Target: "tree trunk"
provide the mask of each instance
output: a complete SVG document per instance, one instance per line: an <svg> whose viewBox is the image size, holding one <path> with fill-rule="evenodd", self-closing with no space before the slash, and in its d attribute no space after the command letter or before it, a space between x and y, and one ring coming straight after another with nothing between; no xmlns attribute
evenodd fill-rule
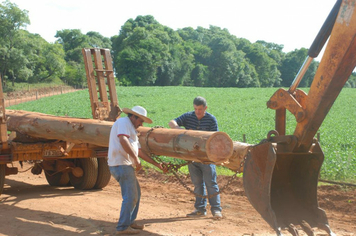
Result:
<svg viewBox="0 0 356 236"><path fill-rule="evenodd" d="M14 131L34 137L47 139L69 141L77 144L82 143L87 143L104 147L108 147L110 131L113 122L103 121L91 119L64 117L49 115L40 113L16 110L6 110L8 131Z"/></svg>
<svg viewBox="0 0 356 236"><path fill-rule="evenodd" d="M238 142L233 142L227 134L223 132L212 132L177 129L138 127L139 139L142 150L149 154L161 155L192 161L207 163L221 164L232 170L240 170L240 164L247 153L250 145ZM8 131L14 131L36 138L52 140L61 140L77 144L85 143L108 148L110 132L113 122L90 119L55 116L41 113L16 110L6 110L7 122Z"/></svg>
<svg viewBox="0 0 356 236"><path fill-rule="evenodd" d="M219 164L227 161L233 153L233 142L227 134L223 132L214 132L176 129L158 128L154 129L146 127L138 127L139 135L139 140L141 145L141 149L147 153L152 153L158 155L168 156L186 160L207 163L212 163Z"/></svg>
<svg viewBox="0 0 356 236"><path fill-rule="evenodd" d="M230 170L240 172L240 173L243 172L244 161L245 157L247 157L249 150L251 146L250 144L240 142L236 141L233 141L233 153L229 158L228 162L223 163L222 165L230 169Z"/></svg>

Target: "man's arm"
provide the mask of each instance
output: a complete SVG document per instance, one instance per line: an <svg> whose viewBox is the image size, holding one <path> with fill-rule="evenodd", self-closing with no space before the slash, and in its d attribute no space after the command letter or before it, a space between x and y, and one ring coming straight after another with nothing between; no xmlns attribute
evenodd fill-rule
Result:
<svg viewBox="0 0 356 236"><path fill-rule="evenodd" d="M175 120L171 120L168 125L169 125L170 128L175 129L183 129L183 128L179 126Z"/></svg>
<svg viewBox="0 0 356 236"><path fill-rule="evenodd" d="M218 127L218 123L216 118L214 117L211 128L211 131L219 131Z"/></svg>
<svg viewBox="0 0 356 236"><path fill-rule="evenodd" d="M138 159L138 154L136 154L131 145L129 141L127 136L123 135L120 135L119 138L120 143L127 154L133 157L135 163L133 164L136 166L136 170L139 166L139 170L141 168L141 164L139 158Z"/></svg>
<svg viewBox="0 0 356 236"><path fill-rule="evenodd" d="M155 161L144 152L140 149L139 150L139 157L146 161L147 162L157 167L163 171L164 173L167 172L167 168L162 165L162 163L158 163Z"/></svg>

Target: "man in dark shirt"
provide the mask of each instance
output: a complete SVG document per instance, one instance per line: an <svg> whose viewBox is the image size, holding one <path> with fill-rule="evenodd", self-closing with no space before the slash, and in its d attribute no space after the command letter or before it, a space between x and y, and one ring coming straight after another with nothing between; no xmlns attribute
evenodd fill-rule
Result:
<svg viewBox="0 0 356 236"><path fill-rule="evenodd" d="M189 217L195 217L206 216L206 211L207 201L206 197L201 197L206 195L205 187L209 196L209 202L213 218L218 219L222 218L220 202L219 188L217 183L216 166L213 164L205 164L197 162L193 162L187 166L194 186L194 193L196 194L195 209L192 213L186 215ZM185 113L177 118L170 121L169 124L170 128L182 129L181 126L185 127L185 129L207 131L218 131L218 126L216 118L211 114L207 112L207 104L205 98L198 96L193 100L194 111Z"/></svg>

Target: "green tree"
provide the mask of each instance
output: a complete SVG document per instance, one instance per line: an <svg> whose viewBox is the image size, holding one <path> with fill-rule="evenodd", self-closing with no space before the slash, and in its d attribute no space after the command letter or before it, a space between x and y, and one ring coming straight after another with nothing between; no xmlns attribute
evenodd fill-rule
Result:
<svg viewBox="0 0 356 236"><path fill-rule="evenodd" d="M250 45L245 45L242 49L246 54L246 56L252 64L253 64L258 75L258 82L261 87L268 87L279 86L281 80L280 76L281 74L278 68L278 61L275 61L275 59L269 55L270 49L266 47L262 44L257 42ZM274 56L276 54L271 54Z"/></svg>
<svg viewBox="0 0 356 236"><path fill-rule="evenodd" d="M110 39L110 38L105 37L100 34L100 33L92 31L90 31L86 33L86 36L88 36L88 43L91 48L102 48L111 49L112 47L112 43Z"/></svg>
<svg viewBox="0 0 356 236"><path fill-rule="evenodd" d="M173 30L158 23L151 15L146 16L138 16L135 20L130 19L122 26L118 36L112 37L114 64L116 75L121 83L127 85L145 86L150 85L179 85L184 84L186 80L190 79L190 73L193 68L193 58L190 54L190 48L185 46L179 35Z"/></svg>
<svg viewBox="0 0 356 236"><path fill-rule="evenodd" d="M186 46L184 42L181 38L178 33L167 27L163 27L164 33L167 37L163 38L159 37L164 44L168 46L168 51L166 55L162 59L160 64L157 69L157 79L155 85L161 86L164 85L171 85L175 86L180 85L190 85L191 81L190 74L194 66L193 62L194 58L192 54L192 49L188 46Z"/></svg>
<svg viewBox="0 0 356 236"><path fill-rule="evenodd" d="M191 73L192 85L196 86L197 87L201 87L205 86L207 82L207 78L209 77L209 73L208 68L206 65L200 64L196 64L195 68L193 69Z"/></svg>
<svg viewBox="0 0 356 236"><path fill-rule="evenodd" d="M0 74L4 80L11 78L13 84L15 80L21 74L28 77L29 74L32 74L26 69L27 60L21 49L15 48L15 44L19 39L19 30L27 26L30 22L28 15L28 11L19 9L17 5L12 3L8 0L0 4Z"/></svg>
<svg viewBox="0 0 356 236"><path fill-rule="evenodd" d="M212 54L209 61L209 71L210 69L209 78L209 86L218 87L225 87L236 86L240 78L240 74L243 70L241 64L243 61L244 53L236 50L234 43L226 37L220 36L216 36L210 41L209 46L212 50Z"/></svg>
<svg viewBox="0 0 356 236"><path fill-rule="evenodd" d="M70 61L66 63L65 72L65 74L63 78L61 79L63 80L70 85L81 88L86 84L86 73L83 64L77 63L73 61Z"/></svg>
<svg viewBox="0 0 356 236"><path fill-rule="evenodd" d="M109 38L104 37L98 33L91 31L84 35L79 29L63 29L65 30L57 31L55 37L57 38L56 43L62 45L64 49L66 65L65 70L65 76L61 79L65 80L68 84L82 87L86 82L86 74L84 68L84 62L82 52L82 48L90 48L94 47L101 48L106 48L111 49L111 42Z"/></svg>
<svg viewBox="0 0 356 236"><path fill-rule="evenodd" d="M308 49L304 48L300 48L302 49L296 49L293 51L286 54L280 68L282 80L282 86L287 87L291 86L291 85L293 81L303 64L308 54ZM299 87L309 87L315 75L315 73L319 63L313 60L305 74L300 84L299 83Z"/></svg>
<svg viewBox="0 0 356 236"><path fill-rule="evenodd" d="M64 51L62 45L57 43L53 44L46 41L38 34L32 34L26 31L21 31L21 39L15 47L21 49L25 56L28 61L27 67L32 73L27 77L23 76L18 79L23 82L27 81L31 83L44 82L49 82L56 78L59 78L64 75L64 71L66 63L64 59Z"/></svg>
<svg viewBox="0 0 356 236"><path fill-rule="evenodd" d="M345 87L356 88L356 72L352 72L352 73L349 78L345 85Z"/></svg>
<svg viewBox="0 0 356 236"><path fill-rule="evenodd" d="M194 60L195 66L191 74L191 79L196 86L207 86L230 87L234 86L243 87L258 86L257 75L255 68L250 62L246 55L238 46L238 39L229 33L228 30L213 26L208 29L199 27L195 30L189 27L178 30L178 32L187 45L192 48L195 61Z"/></svg>
<svg viewBox="0 0 356 236"><path fill-rule="evenodd" d="M210 73L208 63L210 59L212 54L212 50L209 46L202 43L202 39L204 34L205 29L200 27L201 33L191 27L187 27L182 29L178 29L177 31L180 37L183 39L185 47L189 49L189 54L193 57L192 61L193 67L190 74L190 80L186 80L185 85L191 85L200 87L201 86L208 86L208 82L209 74Z"/></svg>
<svg viewBox="0 0 356 236"><path fill-rule="evenodd" d="M81 33L81 30L77 29L63 29L65 30L57 31L55 37L58 38L56 42L62 45L64 49L65 53L65 58L66 62L73 61L79 63L83 63L82 48L86 48L90 47L87 36Z"/></svg>

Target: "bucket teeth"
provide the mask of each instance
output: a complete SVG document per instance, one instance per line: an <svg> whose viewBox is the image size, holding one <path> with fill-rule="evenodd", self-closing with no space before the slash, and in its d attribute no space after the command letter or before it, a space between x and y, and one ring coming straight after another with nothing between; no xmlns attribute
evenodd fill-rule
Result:
<svg viewBox="0 0 356 236"><path fill-rule="evenodd" d="M331 230L329 225L327 224L321 224L317 226L319 227L317 228L319 228L327 232L329 236L336 236L336 234L331 231L333 230Z"/></svg>
<svg viewBox="0 0 356 236"><path fill-rule="evenodd" d="M310 225L304 220L302 220L300 226L301 224L301 226L305 232L308 236L315 236L315 235Z"/></svg>
<svg viewBox="0 0 356 236"><path fill-rule="evenodd" d="M294 224L289 224L288 231L294 236L299 236L298 230L297 230L296 226L292 225Z"/></svg>

